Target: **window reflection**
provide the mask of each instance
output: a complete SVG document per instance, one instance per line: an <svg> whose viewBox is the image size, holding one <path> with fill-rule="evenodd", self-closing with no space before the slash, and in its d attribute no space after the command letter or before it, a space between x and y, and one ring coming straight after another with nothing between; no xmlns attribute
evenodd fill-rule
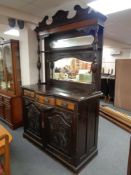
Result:
<svg viewBox="0 0 131 175"><path fill-rule="evenodd" d="M81 59L73 58L64 58L59 60L58 60L54 62L54 65L52 78L56 80L61 80L77 82L84 83L92 83L92 77L91 66L92 62L88 62L80 60Z"/></svg>

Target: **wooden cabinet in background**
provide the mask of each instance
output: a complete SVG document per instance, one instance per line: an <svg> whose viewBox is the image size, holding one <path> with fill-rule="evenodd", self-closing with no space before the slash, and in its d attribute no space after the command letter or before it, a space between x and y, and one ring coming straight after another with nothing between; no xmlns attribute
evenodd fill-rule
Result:
<svg viewBox="0 0 131 175"><path fill-rule="evenodd" d="M22 124L22 108L21 89L21 85L20 66L19 47L19 41L15 40L8 40L10 41L5 41L1 44L0 45L0 119L7 123L13 130Z"/></svg>
<svg viewBox="0 0 131 175"><path fill-rule="evenodd" d="M115 78L116 76L115 85L115 95L114 106L119 107L117 108L121 108L125 110L131 111L131 81L129 81L129 76L131 73L131 59L117 59L116 62L116 74Z"/></svg>

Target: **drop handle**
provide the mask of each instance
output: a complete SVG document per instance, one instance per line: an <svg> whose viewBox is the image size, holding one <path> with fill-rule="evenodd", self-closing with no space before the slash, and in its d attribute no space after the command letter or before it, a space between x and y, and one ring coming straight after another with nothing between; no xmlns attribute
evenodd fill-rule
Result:
<svg viewBox="0 0 131 175"><path fill-rule="evenodd" d="M98 63L97 62L93 62L91 65L91 71L94 73L96 73L98 65Z"/></svg>

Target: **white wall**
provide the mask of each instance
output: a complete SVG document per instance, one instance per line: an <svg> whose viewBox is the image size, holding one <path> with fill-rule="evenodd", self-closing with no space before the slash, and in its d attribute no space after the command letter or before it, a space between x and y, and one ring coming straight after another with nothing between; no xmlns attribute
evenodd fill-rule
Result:
<svg viewBox="0 0 131 175"><path fill-rule="evenodd" d="M103 56L102 61L102 68L104 68L104 72L107 73L108 73L109 69L111 71L112 68L113 70L113 74L115 74L115 60L118 59L124 59L131 58L131 46L129 45L124 44L117 41L112 40L107 38L104 38ZM112 52L114 52L117 51L121 53L117 55L112 55Z"/></svg>
<svg viewBox="0 0 131 175"><path fill-rule="evenodd" d="M36 65L37 65L37 58L38 58L37 54L37 50L38 44L37 46L37 41L35 33L30 27L30 25L26 25L24 29L20 31L20 53L21 73L22 85L27 85L34 84L38 82L38 73Z"/></svg>
<svg viewBox="0 0 131 175"><path fill-rule="evenodd" d="M20 61L21 73L21 77L22 85L28 85L30 84L30 80L29 67L29 55L28 51L29 53L28 48L28 32L26 28L22 30L21 29L20 35L20 39L19 37L20 43Z"/></svg>
<svg viewBox="0 0 131 175"><path fill-rule="evenodd" d="M28 30L28 40L29 56L29 68L30 80L30 84L34 84L38 82L38 75L37 64L38 56L37 52L38 48L38 43L35 32L29 27Z"/></svg>

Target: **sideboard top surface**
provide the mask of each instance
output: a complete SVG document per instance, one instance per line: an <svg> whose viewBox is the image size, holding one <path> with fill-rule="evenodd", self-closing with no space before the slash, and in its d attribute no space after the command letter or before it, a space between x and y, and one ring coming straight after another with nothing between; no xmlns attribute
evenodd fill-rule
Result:
<svg viewBox="0 0 131 175"><path fill-rule="evenodd" d="M98 91L91 94L90 95L88 94L86 89L82 91L79 90L81 89L74 88L76 89L59 88L61 87L51 85L41 84L43 85L34 84L33 85L23 86L24 89L31 90L37 93L43 94L51 96L66 98L72 100L77 101L81 101L89 99L96 96L100 96L101 94L102 93Z"/></svg>

